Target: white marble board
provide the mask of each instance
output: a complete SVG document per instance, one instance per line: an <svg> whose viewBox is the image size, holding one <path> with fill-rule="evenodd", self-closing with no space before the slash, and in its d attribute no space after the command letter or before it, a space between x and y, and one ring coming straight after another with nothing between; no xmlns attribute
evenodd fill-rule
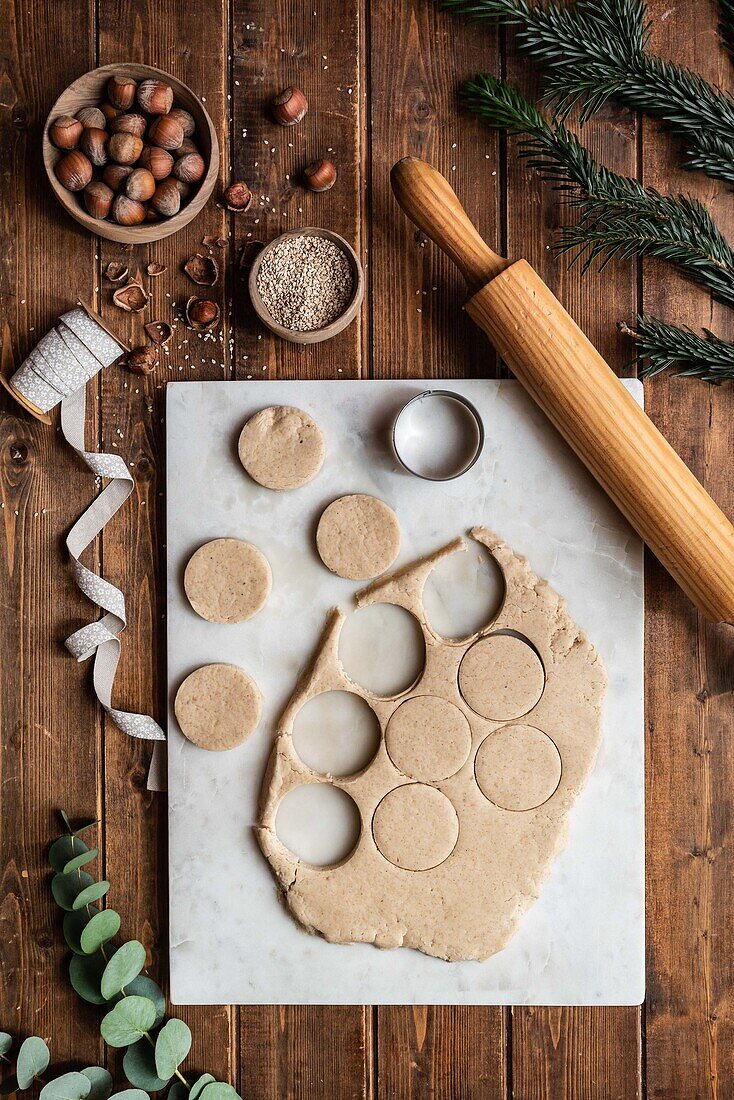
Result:
<svg viewBox="0 0 734 1100"><path fill-rule="evenodd" d="M484 419L487 443L476 467L452 483L427 483L400 471L388 448L387 428L397 408L427 385L418 381L324 381L170 383L167 390L167 482L170 972L173 1003L639 1004L644 998L643 554L640 540L515 381L454 380L431 384L460 392L475 404ZM604 715L604 740L594 773L571 813L568 846L556 861L541 894L507 948L483 963L446 963L409 949L382 951L369 945L334 945L302 932L277 899L275 882L250 830L277 717L318 639L328 609L336 604L348 609L358 585L334 577L319 563L313 548L315 522L326 503L347 491L376 494L397 509L404 535L398 565L414 560L478 524L494 529L567 599L571 616L585 629L601 654L610 682ZM173 716L172 701L180 681L196 666L213 661L240 663L258 682L265 696L262 724L246 744L228 753L206 753L184 740ZM223 535L251 539L267 554L273 569L273 592L263 612L245 624L222 626L205 622L190 609L182 589L182 572L190 553L205 540ZM319 477L297 492L277 494L257 487L245 474L235 453L239 429L250 415L268 404L292 404L309 411L326 433L328 456ZM635 397L642 402L641 383L625 381Z"/></svg>

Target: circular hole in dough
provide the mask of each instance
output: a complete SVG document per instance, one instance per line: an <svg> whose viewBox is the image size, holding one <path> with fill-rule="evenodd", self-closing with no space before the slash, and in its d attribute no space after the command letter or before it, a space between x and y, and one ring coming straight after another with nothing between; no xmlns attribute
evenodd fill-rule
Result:
<svg viewBox="0 0 734 1100"><path fill-rule="evenodd" d="M457 706L445 699L433 696L417 696L402 703L391 717L386 730L385 738L387 751L396 768L406 776L429 783L441 781L456 773L466 761L471 750L471 729L465 716Z"/></svg>
<svg viewBox="0 0 734 1100"><path fill-rule="evenodd" d="M346 675L355 683L375 695L387 698L396 696L412 687L422 674L425 662L425 643L419 623L406 609L389 604L374 604L357 610L346 618L339 637L339 657Z"/></svg>
<svg viewBox="0 0 734 1100"><path fill-rule="evenodd" d="M562 768L560 755L554 742L543 732L532 726L518 724L501 728L488 736L479 747L475 762L476 781L485 797L499 807L507 810L522 811L533 809L548 801L559 785Z"/></svg>
<svg viewBox="0 0 734 1100"><path fill-rule="evenodd" d="M203 618L211 622L232 624L250 619L264 606L272 587L272 575L269 563L260 550L249 542L232 538L221 538L206 543L195 552L187 564L184 576L184 588L192 608Z"/></svg>
<svg viewBox="0 0 734 1100"><path fill-rule="evenodd" d="M260 720L262 700L261 692L255 682L239 667L227 664L209 664L196 669L181 684L175 697L174 710L179 727L186 738L201 748L214 751L229 750L244 742L255 730Z"/></svg>
<svg viewBox="0 0 734 1100"><path fill-rule="evenodd" d="M459 686L463 698L476 713L494 721L508 721L525 715L538 703L544 690L545 676L543 666L535 650L525 641L513 635L496 634L481 639L469 648L462 660L459 670Z"/></svg>
<svg viewBox="0 0 734 1100"><path fill-rule="evenodd" d="M421 871L436 867L447 859L455 847L459 832L458 818L452 803L442 792L431 786L415 783L395 788L386 795L378 805L373 816L373 836L379 851L391 863L406 870Z"/></svg>
<svg viewBox="0 0 734 1100"><path fill-rule="evenodd" d="M280 842L301 860L315 866L333 866L345 860L357 846L361 831L361 818L354 800L344 791L325 782L299 785L288 792L280 802L276 815L275 830Z"/></svg>
<svg viewBox="0 0 734 1100"><path fill-rule="evenodd" d="M438 635L449 640L463 640L484 630L494 621L504 601L505 591L504 575L496 560L486 547L472 540L468 542L466 551L453 553L436 564L427 578L423 591L423 605L427 620L432 630Z"/></svg>
<svg viewBox="0 0 734 1100"><path fill-rule="evenodd" d="M238 453L243 466L252 479L264 487L279 491L299 488L312 480L322 467L325 455L325 442L321 430L311 416L302 410L287 406L273 406L262 410L249 419L241 431L238 444Z"/></svg>
<svg viewBox="0 0 734 1100"><path fill-rule="evenodd" d="M380 741L380 726L376 714L365 700L351 692L334 690L325 692L308 700L297 714L293 726L293 741L296 752L304 763L318 773L340 777L354 774L365 768L377 751Z"/></svg>
<svg viewBox="0 0 734 1100"><path fill-rule="evenodd" d="M369 580L384 572L396 560L400 547L400 526L394 511L383 501L367 494L351 494L333 501L323 512L318 525L316 538L319 555L327 568L340 577L351 580Z"/></svg>

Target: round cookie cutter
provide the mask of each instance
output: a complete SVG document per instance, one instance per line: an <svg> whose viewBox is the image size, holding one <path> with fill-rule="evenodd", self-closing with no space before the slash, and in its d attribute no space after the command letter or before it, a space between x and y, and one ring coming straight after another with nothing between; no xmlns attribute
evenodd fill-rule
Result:
<svg viewBox="0 0 734 1100"><path fill-rule="evenodd" d="M454 480L466 473L475 465L483 450L485 435L483 421L476 407L464 396L451 390L433 389L416 394L404 404L393 421L391 433L392 450L402 467L409 473L428 481L439 482ZM441 436L443 445L437 453L436 441Z"/></svg>

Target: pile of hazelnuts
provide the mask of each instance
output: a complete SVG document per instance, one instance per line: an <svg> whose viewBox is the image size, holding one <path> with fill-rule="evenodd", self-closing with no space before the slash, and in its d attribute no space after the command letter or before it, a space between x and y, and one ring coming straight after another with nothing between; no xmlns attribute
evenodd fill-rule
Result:
<svg viewBox="0 0 734 1100"><path fill-rule="evenodd" d="M55 173L62 186L73 192L81 192L85 208L94 219L110 219L125 227L175 216L206 172L205 162L195 142L196 130L194 117L183 108L175 106L172 87L161 80L147 79L139 83L129 77L112 75L106 85L107 100L96 107L84 107L73 117L63 114L50 125L49 136L54 145L65 152L55 166Z"/></svg>

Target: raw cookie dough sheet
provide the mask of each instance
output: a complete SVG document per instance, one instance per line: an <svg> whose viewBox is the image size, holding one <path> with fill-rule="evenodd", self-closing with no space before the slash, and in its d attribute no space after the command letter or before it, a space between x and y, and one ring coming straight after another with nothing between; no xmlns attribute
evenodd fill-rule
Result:
<svg viewBox="0 0 734 1100"><path fill-rule="evenodd" d="M484 453L473 470L452 483L428 483L403 473L387 449L387 428L398 407L428 384L417 381L172 383L167 393L168 521L169 853L171 986L173 1003L301 1003L634 1004L644 997L644 787L642 547L639 540L515 381L454 380L434 384L464 394L481 411L487 435ZM314 545L317 520L331 499L352 492L373 494L397 510L403 537L396 567L427 554L478 523L492 528L567 600L570 614L598 648L609 678L602 746L594 772L571 813L568 845L557 859L541 894L507 947L484 963L446 963L408 949L385 952L368 945L333 945L303 932L278 900L275 882L251 829L277 715L292 692L299 670L314 650L330 606L351 610L358 583L342 580L320 564ZM256 680L264 695L262 724L245 744L227 753L207 753L184 741L172 714L172 701L179 683L194 667L209 662L237 662ZM193 550L208 539L228 536L248 539L265 552L273 571L273 589L265 609L248 622L224 626L202 621L189 606L182 589L183 570ZM326 437L327 456L320 474L302 489L275 494L254 484L243 471L236 452L239 432L248 416L270 404L296 405L312 415ZM641 384L626 382L640 401Z"/></svg>

